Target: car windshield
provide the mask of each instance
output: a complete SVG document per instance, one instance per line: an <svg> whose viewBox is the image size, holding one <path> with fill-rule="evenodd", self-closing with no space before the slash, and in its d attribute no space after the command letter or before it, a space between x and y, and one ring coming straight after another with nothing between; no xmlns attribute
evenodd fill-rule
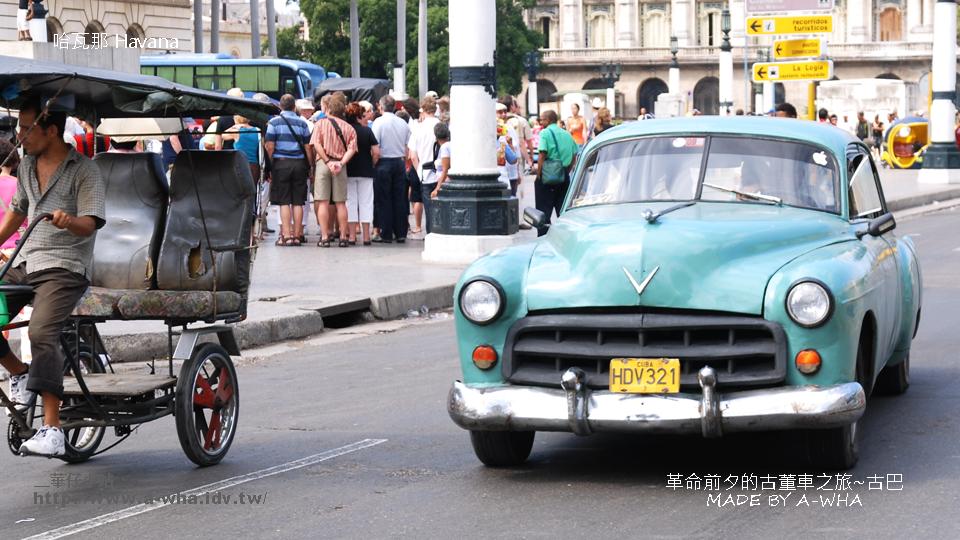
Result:
<svg viewBox="0 0 960 540"><path fill-rule="evenodd" d="M809 144L779 140L726 136L702 137L649 137L620 141L602 146L588 157L570 207L612 203L652 201L686 201L699 199L710 201L733 201L757 204L784 204L839 213L837 166L835 160L823 149ZM702 172L703 186L699 185Z"/></svg>

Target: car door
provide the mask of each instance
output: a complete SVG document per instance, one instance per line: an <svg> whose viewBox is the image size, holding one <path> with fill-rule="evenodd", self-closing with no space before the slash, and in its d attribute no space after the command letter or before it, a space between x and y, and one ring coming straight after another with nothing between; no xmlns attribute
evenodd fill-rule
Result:
<svg viewBox="0 0 960 540"><path fill-rule="evenodd" d="M877 349L875 357L875 374L893 351L900 324L900 302L902 282L900 278L896 255L897 243L894 231L890 231L879 237L866 235L860 240L868 250L872 261L872 274L870 288L876 288L872 295L876 299L875 314L877 321ZM864 224L875 218L885 214L887 210L876 166L865 148L858 145L852 145L852 149L848 153L848 164L850 221L854 224Z"/></svg>

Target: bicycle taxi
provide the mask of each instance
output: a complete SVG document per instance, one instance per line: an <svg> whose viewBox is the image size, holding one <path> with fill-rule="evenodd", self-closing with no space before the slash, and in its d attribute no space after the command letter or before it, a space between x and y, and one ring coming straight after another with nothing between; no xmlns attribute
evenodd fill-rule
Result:
<svg viewBox="0 0 960 540"><path fill-rule="evenodd" d="M122 442L138 425L173 414L180 443L187 457L201 467L216 464L227 454L236 433L239 408L238 376L230 356L241 354L233 325L245 318L251 261L255 246L254 218L259 204L258 190L245 158L235 151L180 151L168 181L156 153L105 153L94 156L105 183L107 223L97 234L90 285L59 337L65 354L64 398L60 413L67 446L63 461L79 463ZM24 94L40 92L49 107L70 107L73 114L96 123L105 118L181 118L239 114L257 122L279 112L274 105L186 87L159 78L0 56L0 107L15 111ZM113 320L157 320L167 326L168 350L165 367L152 359L144 373L115 373L96 325ZM43 413L35 402L23 412L14 407L0 389L0 406L10 413L6 441L16 455L22 442L32 436ZM5 301L15 295L33 295L30 286L0 284L0 330L26 327L26 322L10 323ZM99 449L109 427L119 439L104 450ZM29 234L43 219L35 220L23 235L16 251L29 241ZM15 258L15 254L0 271L0 282Z"/></svg>

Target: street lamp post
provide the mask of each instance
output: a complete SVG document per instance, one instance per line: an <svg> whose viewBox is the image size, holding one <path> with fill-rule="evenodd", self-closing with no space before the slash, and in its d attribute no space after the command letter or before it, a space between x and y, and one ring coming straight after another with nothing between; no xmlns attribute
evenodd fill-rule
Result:
<svg viewBox="0 0 960 540"><path fill-rule="evenodd" d="M537 76L540 65L540 53L534 50L527 53L524 57L524 65L528 78L527 101L527 116L539 115L539 105L537 81Z"/></svg>
<svg viewBox="0 0 960 540"><path fill-rule="evenodd" d="M403 100L407 98L405 91L406 84L405 73L406 49L406 0L397 0L396 6L397 10L397 59L394 68L393 86L392 93L393 97L398 100Z"/></svg>
<svg viewBox="0 0 960 540"><path fill-rule="evenodd" d="M956 92L957 24L957 6L955 0L937 0L934 10L934 25L932 71L932 102L930 106L930 124L931 144L925 151L923 163L918 179L922 183L960 183L960 156L955 141L954 122L957 112L954 104L957 98Z"/></svg>
<svg viewBox="0 0 960 540"><path fill-rule="evenodd" d="M762 97L760 105L760 110L754 111L759 114L765 114L774 107L774 87L772 82L762 82ZM769 62L770 56L770 51L762 48L757 51L758 62Z"/></svg>
<svg viewBox="0 0 960 540"><path fill-rule="evenodd" d="M615 92L614 85L619 80L622 73L622 64L611 62L603 62L598 69L606 87L606 105L612 116L616 117L615 104Z"/></svg>
<svg viewBox="0 0 960 540"><path fill-rule="evenodd" d="M668 85L670 94L678 94L680 90L680 76L679 69L680 67L677 59L677 55L679 51L678 42L678 38L675 36L671 36L670 41L670 51L672 55L672 60L669 69L669 81Z"/></svg>
<svg viewBox="0 0 960 540"><path fill-rule="evenodd" d="M728 116L732 107L733 87L733 69L732 48L729 37L730 27L730 10L724 9L721 16L721 28L723 35L723 39L720 48L719 81L719 102L721 116Z"/></svg>
<svg viewBox="0 0 960 540"><path fill-rule="evenodd" d="M496 0L449 0L449 12L458 14L449 20L449 75L451 150L453 157L449 180L443 184L435 203L430 205L431 234L426 235L422 259L432 262L468 262L493 249L514 243L519 226L518 199L512 196L509 187L499 181L500 172L497 166L497 121L495 106L497 82L495 64L496 28Z"/></svg>

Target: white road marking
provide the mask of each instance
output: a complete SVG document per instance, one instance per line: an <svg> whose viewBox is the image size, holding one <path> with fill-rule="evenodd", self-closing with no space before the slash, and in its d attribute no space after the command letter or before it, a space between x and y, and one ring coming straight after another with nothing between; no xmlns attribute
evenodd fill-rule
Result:
<svg viewBox="0 0 960 540"><path fill-rule="evenodd" d="M365 439L351 444L261 470L215 482L182 492L184 497L201 496L212 492L225 490L242 484L302 468L384 443L388 439ZM150 503L143 503L55 529L29 537L23 540L54 540L82 532L168 506L174 502L155 501Z"/></svg>

